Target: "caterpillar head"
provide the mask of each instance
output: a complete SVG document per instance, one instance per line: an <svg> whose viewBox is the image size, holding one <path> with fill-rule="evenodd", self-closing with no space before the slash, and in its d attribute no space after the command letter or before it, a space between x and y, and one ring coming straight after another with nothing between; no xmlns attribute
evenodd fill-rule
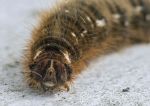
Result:
<svg viewBox="0 0 150 106"><path fill-rule="evenodd" d="M72 71L72 69L68 62L67 64L65 57L61 55L56 53L48 52L49 53L44 52L46 53L42 53L37 57L35 58L33 63L29 65L29 67L31 71L31 77L35 80L41 83L41 85L44 89L44 90L46 89L53 88L55 87L64 85L65 83L71 79Z"/></svg>

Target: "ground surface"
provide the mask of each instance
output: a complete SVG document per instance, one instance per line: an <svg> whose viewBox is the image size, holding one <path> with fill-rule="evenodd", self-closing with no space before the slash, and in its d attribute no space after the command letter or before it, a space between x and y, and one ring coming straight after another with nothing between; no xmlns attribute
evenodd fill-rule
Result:
<svg viewBox="0 0 150 106"><path fill-rule="evenodd" d="M29 88L23 80L22 70L20 62L21 57L23 48L26 42L30 35L30 31L35 20L39 10L49 6L49 1L52 5L52 0L43 0L26 0L0 0L0 106L62 106L150 106L150 45L141 45L132 47L121 52L112 54L99 59L91 63L87 70L84 71L73 84L69 92L60 92L52 94L35 91Z"/></svg>

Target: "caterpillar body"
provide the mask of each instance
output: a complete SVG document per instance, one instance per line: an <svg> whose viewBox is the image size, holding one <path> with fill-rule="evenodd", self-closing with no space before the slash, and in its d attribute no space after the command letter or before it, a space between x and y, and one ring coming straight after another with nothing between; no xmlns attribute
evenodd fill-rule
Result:
<svg viewBox="0 0 150 106"><path fill-rule="evenodd" d="M82 72L82 70L86 67L89 60L93 59L98 56L115 51L128 46L132 44L145 42L146 43L150 41L150 34L149 30L150 26L150 0L72 0L68 1L66 0L61 3L52 11L45 12L41 19L39 26L34 29L26 51L25 52L23 63L24 67L24 74L27 81L30 86L34 88L42 88L45 90L56 88L64 87L69 89L69 83L72 82L75 77Z"/></svg>

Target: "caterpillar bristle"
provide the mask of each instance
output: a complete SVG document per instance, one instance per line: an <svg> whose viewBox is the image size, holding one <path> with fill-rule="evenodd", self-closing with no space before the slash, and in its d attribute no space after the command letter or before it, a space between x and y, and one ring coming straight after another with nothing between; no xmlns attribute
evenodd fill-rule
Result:
<svg viewBox="0 0 150 106"><path fill-rule="evenodd" d="M97 57L97 56L104 55L111 52L116 51L136 43L146 43L150 42L150 33L149 29L150 25L150 0L68 0L64 0L57 5L53 10L44 12L42 13L41 20L38 26L33 30L31 40L30 40L25 51L23 63L24 67L24 74L27 81L30 86L34 88L43 88L45 91L49 88L59 88L63 86L68 89L68 85L75 79L77 75L81 73L87 66L89 61Z"/></svg>

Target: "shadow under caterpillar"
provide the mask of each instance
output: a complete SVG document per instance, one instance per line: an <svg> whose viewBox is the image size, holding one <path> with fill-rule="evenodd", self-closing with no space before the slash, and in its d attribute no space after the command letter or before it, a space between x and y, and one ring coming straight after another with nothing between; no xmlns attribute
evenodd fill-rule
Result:
<svg viewBox="0 0 150 106"><path fill-rule="evenodd" d="M43 14L39 25L33 31L31 39L27 45L27 49L25 50L24 59L23 57L24 73L25 77L29 85L34 88L41 88L45 90L59 88L63 87L69 90L69 85L75 78L79 74L86 68L88 61L92 60L98 56L104 55L128 46L138 43L146 43L150 42L150 30L149 32L150 24L150 0L72 0L68 1L65 1L56 6L53 11L44 12L44 16Z"/></svg>

